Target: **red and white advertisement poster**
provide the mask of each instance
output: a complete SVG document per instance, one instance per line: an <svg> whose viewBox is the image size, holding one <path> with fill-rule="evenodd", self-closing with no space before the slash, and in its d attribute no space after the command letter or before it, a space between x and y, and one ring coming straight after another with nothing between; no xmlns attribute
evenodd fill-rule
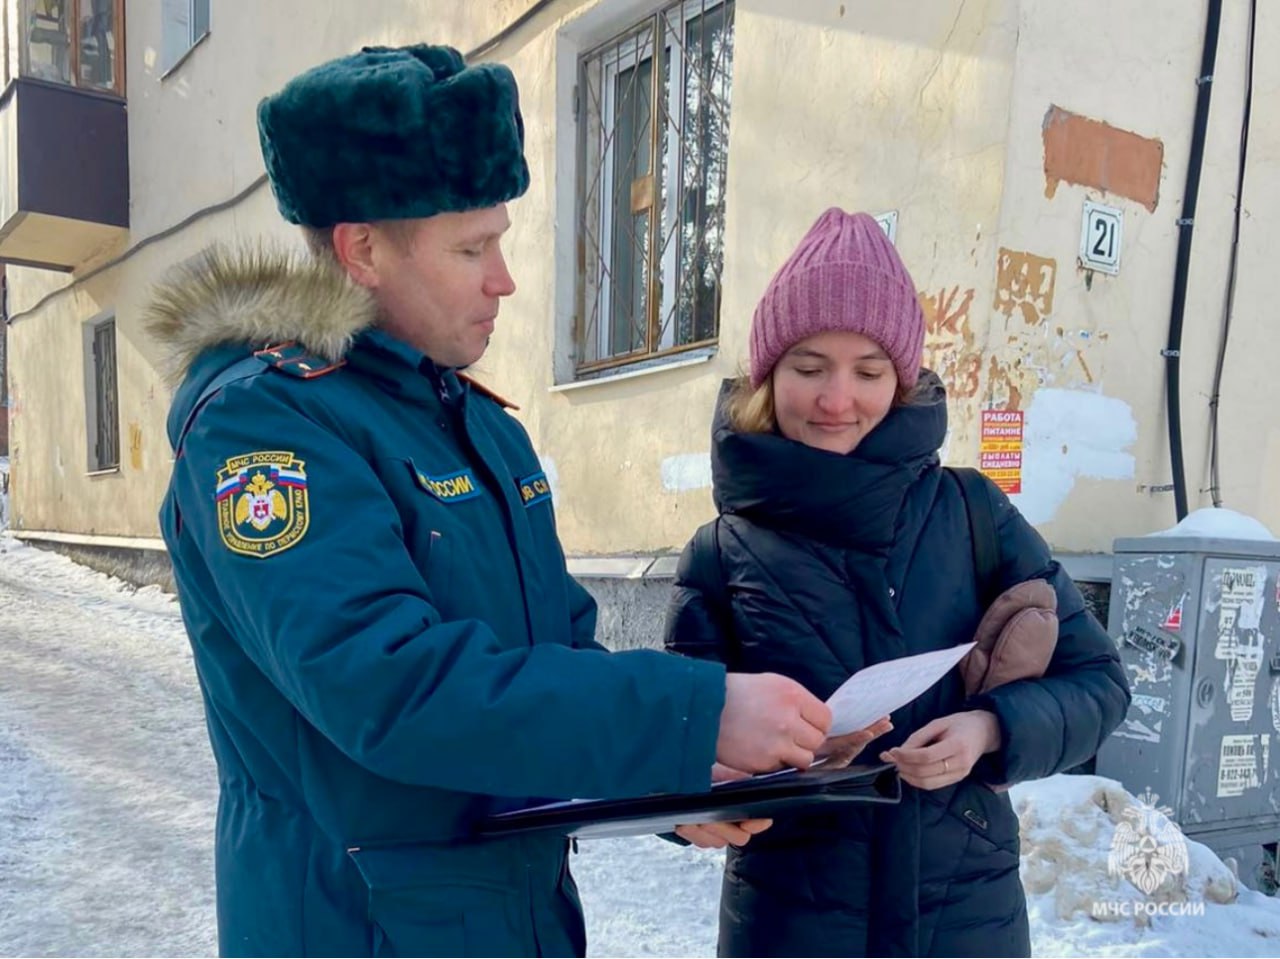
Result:
<svg viewBox="0 0 1280 959"><path fill-rule="evenodd" d="M981 423L980 470L1007 494L1020 493L1022 480L1024 411L983 410Z"/></svg>

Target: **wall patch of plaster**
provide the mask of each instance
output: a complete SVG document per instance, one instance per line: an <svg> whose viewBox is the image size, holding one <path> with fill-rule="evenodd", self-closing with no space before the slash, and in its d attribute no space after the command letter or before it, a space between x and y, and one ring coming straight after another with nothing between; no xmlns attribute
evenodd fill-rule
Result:
<svg viewBox="0 0 1280 959"><path fill-rule="evenodd" d="M700 489L709 488L712 484L710 454L706 453L690 453L668 457L662 461L660 470L663 489L668 492L685 492Z"/></svg>
<svg viewBox="0 0 1280 959"><path fill-rule="evenodd" d="M1072 490L1078 477L1111 480L1132 479L1135 474L1135 458L1129 451L1137 437L1137 424L1130 407L1122 401L1093 392L1051 388L1036 390L1026 413L1023 468L1023 492L1011 498L1030 523L1039 524L1051 521Z"/></svg>
<svg viewBox="0 0 1280 959"><path fill-rule="evenodd" d="M552 457L539 455L539 464L545 476L552 493L553 502L559 505L560 501L559 479L557 467L555 461Z"/></svg>
<svg viewBox="0 0 1280 959"><path fill-rule="evenodd" d="M1074 114L1055 106L1050 106L1043 121L1044 168L1046 180L1045 196L1052 199L1061 181L1102 190L1140 203L1151 213L1158 206L1160 177L1163 163L1163 141L1117 128L1103 122Z"/></svg>

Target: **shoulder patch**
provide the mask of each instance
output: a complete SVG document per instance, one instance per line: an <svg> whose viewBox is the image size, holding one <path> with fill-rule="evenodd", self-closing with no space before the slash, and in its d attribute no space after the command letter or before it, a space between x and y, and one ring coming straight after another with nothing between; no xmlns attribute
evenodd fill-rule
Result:
<svg viewBox="0 0 1280 959"><path fill-rule="evenodd" d="M217 473L215 496L220 539L228 550L242 555L265 559L296 545L304 536L309 526L308 481L303 462L290 451L254 451L230 458Z"/></svg>
<svg viewBox="0 0 1280 959"><path fill-rule="evenodd" d="M529 508L539 503L550 500L552 496L551 489L544 472L540 471L525 478L516 480L524 507Z"/></svg>
<svg viewBox="0 0 1280 959"><path fill-rule="evenodd" d="M419 487L438 500L445 503L459 502L481 496L482 490L471 470L467 469L439 476L428 476L414 466L413 471Z"/></svg>
<svg viewBox="0 0 1280 959"><path fill-rule="evenodd" d="M457 373L457 378L462 382L468 385L473 392L491 399L501 407L506 409L519 410L519 407L465 373Z"/></svg>
<svg viewBox="0 0 1280 959"><path fill-rule="evenodd" d="M287 343L257 351L253 354L276 370L301 379L313 379L334 371L345 365L346 361L331 362L307 351L297 344Z"/></svg>

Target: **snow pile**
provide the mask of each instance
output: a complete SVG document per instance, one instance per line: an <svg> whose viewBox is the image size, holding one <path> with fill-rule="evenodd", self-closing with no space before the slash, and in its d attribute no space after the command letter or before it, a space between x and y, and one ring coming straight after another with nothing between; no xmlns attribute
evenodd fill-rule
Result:
<svg viewBox="0 0 1280 959"><path fill-rule="evenodd" d="M1210 507L1193 511L1174 527L1152 534L1156 536L1200 537L1273 542L1277 539L1261 522L1247 515L1223 508Z"/></svg>
<svg viewBox="0 0 1280 959"><path fill-rule="evenodd" d="M1011 794L1019 818L1022 848L1021 876L1029 904L1034 955L1237 956L1275 956L1280 934L1280 901L1245 887L1210 848L1184 837L1159 809L1161 799L1147 795L1136 798L1115 781L1102 777L1061 775L1014 787Z"/></svg>
<svg viewBox="0 0 1280 959"><path fill-rule="evenodd" d="M1052 914L1058 921L1094 915L1097 902L1142 901L1154 903L1234 902L1240 889L1234 874L1205 845L1183 839L1176 826L1156 808L1135 798L1114 780L1092 776L1059 776L1047 781L1017 787L1012 797L1019 817L1022 846L1022 878L1026 894L1052 904ZM1148 924L1150 916L1137 909L1133 918L1139 926ZM1108 921L1123 918L1118 914L1094 916ZM1138 841L1140 852L1125 843Z"/></svg>

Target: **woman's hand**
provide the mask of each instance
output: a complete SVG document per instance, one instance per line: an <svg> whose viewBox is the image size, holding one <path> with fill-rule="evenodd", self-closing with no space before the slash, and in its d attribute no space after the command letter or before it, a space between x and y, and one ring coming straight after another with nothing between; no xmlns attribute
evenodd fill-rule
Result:
<svg viewBox="0 0 1280 959"><path fill-rule="evenodd" d="M974 710L951 714L933 721L911 735L901 746L882 752L881 759L896 765L902 780L920 789L932 790L956 783L966 778L982 755L997 751L1003 745L997 716L987 710Z"/></svg>
<svg viewBox="0 0 1280 959"><path fill-rule="evenodd" d="M893 726L888 717L884 717L867 727L844 735L827 739L814 754L817 759L826 758L822 768L837 769L847 767L863 750L871 741L892 730Z"/></svg>

